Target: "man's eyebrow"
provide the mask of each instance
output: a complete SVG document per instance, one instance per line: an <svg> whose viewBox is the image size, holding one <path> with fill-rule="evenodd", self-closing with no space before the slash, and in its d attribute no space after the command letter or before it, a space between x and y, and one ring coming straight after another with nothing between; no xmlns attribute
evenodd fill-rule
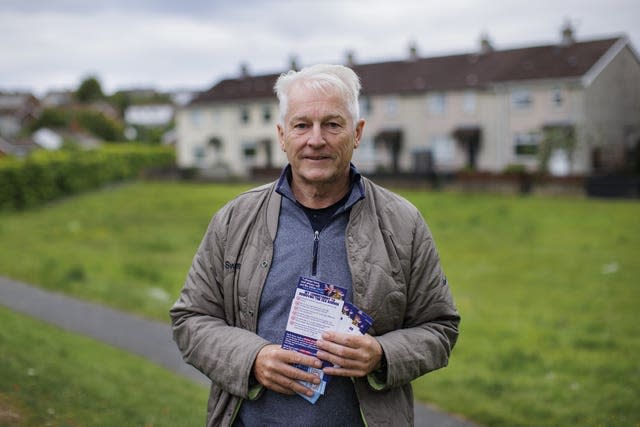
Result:
<svg viewBox="0 0 640 427"><path fill-rule="evenodd" d="M343 115L339 114L332 114L323 118L323 121L332 120L337 120L335 119L346 121L346 119Z"/></svg>
<svg viewBox="0 0 640 427"><path fill-rule="evenodd" d="M337 113L335 114L329 114L321 118L321 121L334 120L339 120L346 121L346 118L341 114ZM305 121L310 120L308 116L304 114L293 116L292 116L289 121L289 122L300 121L300 120Z"/></svg>

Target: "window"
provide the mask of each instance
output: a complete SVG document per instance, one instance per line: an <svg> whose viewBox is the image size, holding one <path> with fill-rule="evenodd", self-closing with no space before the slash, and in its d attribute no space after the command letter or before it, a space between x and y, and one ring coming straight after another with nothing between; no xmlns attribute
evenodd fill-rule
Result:
<svg viewBox="0 0 640 427"><path fill-rule="evenodd" d="M516 109L521 109L521 110L530 108L533 102L531 92L526 89L516 89L511 92L512 104Z"/></svg>
<svg viewBox="0 0 640 427"><path fill-rule="evenodd" d="M398 102L396 98L394 97L390 97L386 99L385 104L385 112L387 116L396 116L398 112Z"/></svg>
<svg viewBox="0 0 640 427"><path fill-rule="evenodd" d="M248 124L250 120L250 115L249 108L245 106L242 106L240 110L240 115L241 123L246 124Z"/></svg>
<svg viewBox="0 0 640 427"><path fill-rule="evenodd" d="M523 132L514 134L514 153L519 156L537 156L539 148L539 144L542 139L542 135L537 132Z"/></svg>
<svg viewBox="0 0 640 427"><path fill-rule="evenodd" d="M446 99L444 93L431 93L427 95L427 99L428 111L433 114L442 115L445 111L446 103Z"/></svg>
<svg viewBox="0 0 640 427"><path fill-rule="evenodd" d="M551 100L552 104L555 108L559 108L562 107L564 100L563 93L561 89L559 88L554 88L551 93Z"/></svg>
<svg viewBox="0 0 640 427"><path fill-rule="evenodd" d="M468 91L464 93L463 100L463 111L466 113L471 113L475 112L476 108L476 96L475 92L469 91Z"/></svg>
<svg viewBox="0 0 640 427"><path fill-rule="evenodd" d="M372 108L371 101L369 97L360 97L359 102L359 106L360 114L363 118L371 114Z"/></svg>
<svg viewBox="0 0 640 427"><path fill-rule="evenodd" d="M193 127L199 128L202 124L202 115L200 110L191 110L189 114L189 119Z"/></svg>
<svg viewBox="0 0 640 427"><path fill-rule="evenodd" d="M255 143L251 142L247 142L242 144L242 153L244 160L252 160L256 157L257 151L257 147Z"/></svg>
<svg viewBox="0 0 640 427"><path fill-rule="evenodd" d="M271 107L268 105L264 105L262 109L263 115L263 121L266 123L270 123L272 118Z"/></svg>
<svg viewBox="0 0 640 427"><path fill-rule="evenodd" d="M206 154L206 152L205 147L201 146L196 146L194 147L193 148L193 154L195 162L197 166L201 166L203 164Z"/></svg>
<svg viewBox="0 0 640 427"><path fill-rule="evenodd" d="M211 118L212 122L216 125L218 125L222 123L222 111L218 109L216 109L211 112Z"/></svg>

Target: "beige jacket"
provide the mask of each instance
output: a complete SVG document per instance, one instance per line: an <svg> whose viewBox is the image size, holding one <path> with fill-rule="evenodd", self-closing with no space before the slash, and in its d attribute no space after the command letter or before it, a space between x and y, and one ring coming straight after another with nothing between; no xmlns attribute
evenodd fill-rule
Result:
<svg viewBox="0 0 640 427"><path fill-rule="evenodd" d="M354 378L356 390L365 422L370 426L390 426L413 425L413 398L410 382L423 374L445 366L458 335L459 316L453 302L432 237L419 211L406 200L362 177L366 197L352 208L346 232L346 245L353 282L353 302L375 319L370 332L381 343L387 363L386 381L380 389L370 378ZM258 351L269 343L255 334L260 294L270 266L278 223L281 196L276 192L274 183L248 191L230 202L214 216L196 254L179 298L171 310L174 337L185 359L212 380L207 419L207 426L230 426L242 399L250 398L250 371Z"/></svg>

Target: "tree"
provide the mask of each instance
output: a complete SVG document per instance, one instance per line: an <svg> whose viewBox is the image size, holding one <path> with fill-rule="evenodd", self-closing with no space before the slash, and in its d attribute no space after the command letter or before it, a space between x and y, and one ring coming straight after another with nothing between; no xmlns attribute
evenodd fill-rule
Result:
<svg viewBox="0 0 640 427"><path fill-rule="evenodd" d="M91 76L84 79L79 86L75 93L75 96L78 101L82 103L88 103L99 100L104 98L104 96L100 83L96 77Z"/></svg>

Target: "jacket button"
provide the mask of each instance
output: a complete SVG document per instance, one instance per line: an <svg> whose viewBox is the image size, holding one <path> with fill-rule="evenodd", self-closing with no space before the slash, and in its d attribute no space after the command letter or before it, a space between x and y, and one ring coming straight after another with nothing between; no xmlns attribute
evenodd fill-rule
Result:
<svg viewBox="0 0 640 427"><path fill-rule="evenodd" d="M269 265L268 261L265 260L261 262L261 266L264 268L265 268Z"/></svg>

